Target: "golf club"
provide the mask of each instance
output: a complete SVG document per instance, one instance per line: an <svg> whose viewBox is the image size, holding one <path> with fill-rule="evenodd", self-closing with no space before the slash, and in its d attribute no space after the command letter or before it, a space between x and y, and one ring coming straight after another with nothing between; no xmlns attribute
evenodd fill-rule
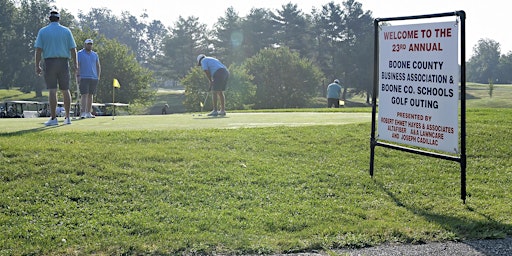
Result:
<svg viewBox="0 0 512 256"><path fill-rule="evenodd" d="M201 112L203 112L203 108L205 104L206 106L206 101L208 100L208 96L210 92L206 92L206 97L205 95L204 100L205 101L201 102Z"/></svg>
<svg viewBox="0 0 512 256"><path fill-rule="evenodd" d="M203 108L206 103L207 100L209 95L209 91L207 91L205 98L203 102L200 102L201 112L203 112ZM201 115L200 113L199 115Z"/></svg>

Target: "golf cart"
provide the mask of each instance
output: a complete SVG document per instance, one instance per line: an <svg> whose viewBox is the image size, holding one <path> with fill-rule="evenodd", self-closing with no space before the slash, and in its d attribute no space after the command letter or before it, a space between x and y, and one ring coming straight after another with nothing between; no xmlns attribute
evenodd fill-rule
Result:
<svg viewBox="0 0 512 256"><path fill-rule="evenodd" d="M7 101L3 103L2 103L0 107L0 118L24 118L25 116L25 111L29 111L30 110L30 106L36 106L37 102L29 101Z"/></svg>

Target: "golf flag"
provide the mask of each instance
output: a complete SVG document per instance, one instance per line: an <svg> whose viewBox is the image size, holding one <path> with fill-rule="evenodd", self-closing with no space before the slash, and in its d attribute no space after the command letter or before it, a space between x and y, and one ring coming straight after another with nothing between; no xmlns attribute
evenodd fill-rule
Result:
<svg viewBox="0 0 512 256"><path fill-rule="evenodd" d="M113 87L116 88L120 88L120 84L117 79L114 78L113 81Z"/></svg>
<svg viewBox="0 0 512 256"><path fill-rule="evenodd" d="M200 106L201 108L205 106L204 105L201 101L200 103Z"/></svg>

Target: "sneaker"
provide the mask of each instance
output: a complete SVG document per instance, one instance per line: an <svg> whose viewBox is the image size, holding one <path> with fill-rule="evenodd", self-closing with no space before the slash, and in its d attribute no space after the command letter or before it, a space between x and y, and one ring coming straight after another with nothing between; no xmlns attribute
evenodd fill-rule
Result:
<svg viewBox="0 0 512 256"><path fill-rule="evenodd" d="M89 113L86 113L86 118L95 118L95 117L91 112L87 112Z"/></svg>
<svg viewBox="0 0 512 256"><path fill-rule="evenodd" d="M81 113L80 117L81 119L85 119L87 117L87 113L83 112L84 113Z"/></svg>
<svg viewBox="0 0 512 256"><path fill-rule="evenodd" d="M226 116L226 112L224 111L220 111L218 115L221 116Z"/></svg>
<svg viewBox="0 0 512 256"><path fill-rule="evenodd" d="M208 116L218 116L219 113L215 110L214 110L210 113L206 115Z"/></svg>
<svg viewBox="0 0 512 256"><path fill-rule="evenodd" d="M57 118L52 119L51 117L47 122L44 123L46 127L47 126L53 126L58 125L58 121Z"/></svg>
<svg viewBox="0 0 512 256"><path fill-rule="evenodd" d="M69 117L64 119L64 124L66 125L70 125L71 123L71 121Z"/></svg>

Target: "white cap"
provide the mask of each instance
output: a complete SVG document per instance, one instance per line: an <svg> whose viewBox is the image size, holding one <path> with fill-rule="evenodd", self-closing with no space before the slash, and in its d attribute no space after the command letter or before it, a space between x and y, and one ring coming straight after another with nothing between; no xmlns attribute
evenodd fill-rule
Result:
<svg viewBox="0 0 512 256"><path fill-rule="evenodd" d="M55 17L60 18L60 15L58 11L54 10L52 10L49 15L49 17Z"/></svg>
<svg viewBox="0 0 512 256"><path fill-rule="evenodd" d="M199 54L197 57L197 65L200 66L200 61L205 57L207 57L203 54Z"/></svg>
<svg viewBox="0 0 512 256"><path fill-rule="evenodd" d="M334 82L335 83L339 84L339 80L337 79L335 79Z"/></svg>
<svg viewBox="0 0 512 256"><path fill-rule="evenodd" d="M86 44L90 44L88 43L93 44L93 40L91 39L87 39L83 42Z"/></svg>

